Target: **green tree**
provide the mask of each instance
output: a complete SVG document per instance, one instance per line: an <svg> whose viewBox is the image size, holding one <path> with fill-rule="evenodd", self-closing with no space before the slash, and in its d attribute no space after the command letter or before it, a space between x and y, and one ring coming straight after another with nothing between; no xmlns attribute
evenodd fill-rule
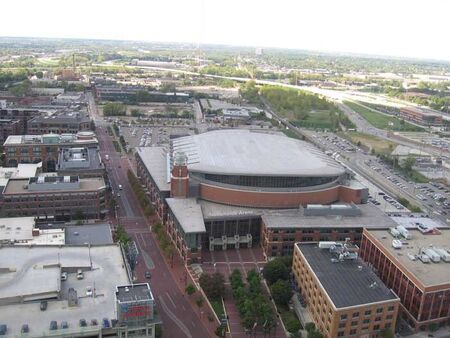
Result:
<svg viewBox="0 0 450 338"><path fill-rule="evenodd" d="M195 289L194 285L190 284L188 284L185 289L185 292L189 295L191 295L195 293L196 291L196 287Z"/></svg>
<svg viewBox="0 0 450 338"><path fill-rule="evenodd" d="M213 300L218 300L222 298L224 294L225 290L225 279L223 274L217 272L212 274L203 273L199 279L199 283L202 288L208 297Z"/></svg>
<svg viewBox="0 0 450 338"><path fill-rule="evenodd" d="M413 169L412 168L414 165L416 161L415 157L409 156L404 160L402 168L408 173L411 173Z"/></svg>
<svg viewBox="0 0 450 338"><path fill-rule="evenodd" d="M265 266L263 270L263 274L269 285L273 284L274 283L279 279L286 280L289 278L289 271L283 261L276 259L273 260L268 262Z"/></svg>
<svg viewBox="0 0 450 338"><path fill-rule="evenodd" d="M287 305L291 298L293 293L289 283L288 281L280 279L274 283L270 286L270 290L273 298L276 303L280 305Z"/></svg>

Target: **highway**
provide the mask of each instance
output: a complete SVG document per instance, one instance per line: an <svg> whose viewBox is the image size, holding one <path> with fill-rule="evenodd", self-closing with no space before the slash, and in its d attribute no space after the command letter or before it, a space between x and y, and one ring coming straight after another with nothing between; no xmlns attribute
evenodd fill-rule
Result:
<svg viewBox="0 0 450 338"><path fill-rule="evenodd" d="M184 286L180 281L174 268L171 268L161 254L154 238L150 230L150 225L144 215L128 181L127 171L133 169L130 159L117 153L112 142L112 138L107 132L108 123L103 120L98 114L94 98L88 93L89 106L91 115L96 125L96 132L100 146L100 152L103 159L107 153L110 159L105 162L109 179L114 193L120 192L121 196L116 198L117 202L117 218L111 218L112 224L122 224L137 244L140 253L135 273L137 282L150 282L145 277L145 271L151 271L151 279L150 283L157 305L157 310L161 317L163 324L164 337L175 337L202 338L211 336L211 329L205 325L206 318L200 318L201 313L197 307L184 296ZM177 265L178 270L184 269L184 265ZM122 184L122 191L117 187Z"/></svg>

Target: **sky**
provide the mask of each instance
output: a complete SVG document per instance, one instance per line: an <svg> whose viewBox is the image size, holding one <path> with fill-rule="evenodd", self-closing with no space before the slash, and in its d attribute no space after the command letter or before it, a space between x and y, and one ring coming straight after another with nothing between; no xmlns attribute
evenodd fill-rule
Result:
<svg viewBox="0 0 450 338"><path fill-rule="evenodd" d="M450 60L450 52L448 16L450 12L450 1L442 0L213 0L129 0L125 1L85 0L68 1L48 0L15 0L1 2L0 36L114 39L175 42L211 43L244 46L275 47L333 52L370 54Z"/></svg>

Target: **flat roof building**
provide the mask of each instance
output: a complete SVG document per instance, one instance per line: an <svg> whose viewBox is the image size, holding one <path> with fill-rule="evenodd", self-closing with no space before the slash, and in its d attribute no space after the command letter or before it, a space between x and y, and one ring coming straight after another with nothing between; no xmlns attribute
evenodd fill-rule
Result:
<svg viewBox="0 0 450 338"><path fill-rule="evenodd" d="M69 219L77 217L86 217L99 219L104 217L107 211L106 202L106 185L103 177L87 178L80 178L77 176L39 176L26 179L10 179L3 190L3 199L1 203L1 209L3 214L9 217L14 216L56 216L62 219Z"/></svg>
<svg viewBox="0 0 450 338"><path fill-rule="evenodd" d="M75 147L67 148L65 147L60 149L57 166L57 172L61 175L77 175L81 177L92 177L101 176L104 174L105 168L100 156L99 148L97 146L93 147Z"/></svg>
<svg viewBox="0 0 450 338"><path fill-rule="evenodd" d="M8 137L4 144L5 154L5 162L7 166L16 166L20 163L37 163L42 162L43 167L43 171L49 172L57 170L58 158L61 149L66 148L79 147L98 148L98 140L93 132L84 131L73 134L56 134L34 135L12 135Z"/></svg>
<svg viewBox="0 0 450 338"><path fill-rule="evenodd" d="M64 229L59 228L47 229L43 229L35 228L35 221L34 217L12 217L8 218L0 218L0 244L5 245L65 245L65 234Z"/></svg>
<svg viewBox="0 0 450 338"><path fill-rule="evenodd" d="M332 242L321 242L317 243L296 243L293 260L293 272L298 288L308 304L307 308L316 326L323 335L330 338L358 336L375 336L385 330L394 330L399 306L399 299L358 256L358 248L354 245Z"/></svg>
<svg viewBox="0 0 450 338"><path fill-rule="evenodd" d="M28 121L28 133L36 135L45 134L53 134L76 133L80 131L88 131L92 129L92 123L90 118L87 113L76 111L72 111L70 112L60 112L49 115L38 116Z"/></svg>
<svg viewBox="0 0 450 338"><path fill-rule="evenodd" d="M20 247L1 247L0 252L0 263L3 273L0 274L0 323L7 326L6 337L20 336L22 324L28 324L30 336L37 337L56 335L81 336L99 336L110 335L121 336L130 335L137 329L122 322L120 326L115 324L119 319L117 311L116 293L119 286L130 285L129 273L119 246L115 245L102 245L104 246ZM140 336L154 337L154 324L149 323L146 334ZM47 310L41 311L39 301L48 300ZM50 330L50 321L57 321L55 330ZM80 326L80 319L85 319L88 324L84 327ZM60 326L62 321L67 322L67 329ZM67 279L60 278L63 272L67 273ZM82 278L77 277L79 269L82 271ZM107 321L108 327L104 328L104 321ZM90 322L95 319L97 324Z"/></svg>
<svg viewBox="0 0 450 338"><path fill-rule="evenodd" d="M425 126L441 126L443 123L443 118L442 114L437 111L425 108L419 107L407 106L409 107L401 107L399 115L406 120L409 120Z"/></svg>
<svg viewBox="0 0 450 338"><path fill-rule="evenodd" d="M364 229L360 256L373 267L383 282L395 292L401 298L401 318L405 320L408 325L415 330L426 330L430 324L444 325L450 321L450 229L435 229L423 232L418 229L408 229L396 227L396 231L369 229Z"/></svg>

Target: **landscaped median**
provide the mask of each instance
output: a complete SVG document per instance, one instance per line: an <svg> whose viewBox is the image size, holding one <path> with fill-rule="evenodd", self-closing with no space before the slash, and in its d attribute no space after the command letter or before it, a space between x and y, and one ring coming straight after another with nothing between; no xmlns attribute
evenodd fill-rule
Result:
<svg viewBox="0 0 450 338"><path fill-rule="evenodd" d="M128 170L127 174L129 182L144 212L144 215L148 217L154 215L154 209L150 202L146 196L145 192L141 185L141 184L135 175L131 170Z"/></svg>

